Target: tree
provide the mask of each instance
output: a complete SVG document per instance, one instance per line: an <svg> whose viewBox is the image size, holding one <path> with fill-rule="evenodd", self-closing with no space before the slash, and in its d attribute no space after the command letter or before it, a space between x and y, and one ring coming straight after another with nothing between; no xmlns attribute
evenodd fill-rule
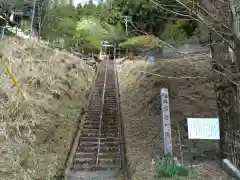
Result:
<svg viewBox="0 0 240 180"><path fill-rule="evenodd" d="M99 51L100 47L101 41L106 40L110 41L119 42L125 38L125 35L123 30L120 24L118 24L114 26L109 24L105 22L101 22L99 19L95 18L91 17L93 18L83 18L77 23L77 27L76 29L77 34L76 36L83 45L84 43L84 49L88 49L90 48L86 48L86 44L95 50Z"/></svg>
<svg viewBox="0 0 240 180"><path fill-rule="evenodd" d="M239 106L239 101L238 103L239 95L238 93L239 89L239 73L240 67L238 64L239 59L234 62L230 55L229 50L229 46L232 46L232 40L234 40L236 45L239 40L233 30L233 21L232 16L231 1L229 0L224 1L220 0L211 1L209 0L199 0L199 4L198 4L196 9L192 9L188 6L181 0L177 0L181 5L185 7L191 11L194 18L198 20L209 28L210 32L210 36L212 44L210 46L212 57L212 67L214 72L218 74L218 78L215 82L215 87L214 87L217 98L218 111L220 122L220 152L221 158L229 158L235 163L234 159L236 154L234 152L234 144L236 144L234 136L237 132L239 128L240 123L238 122ZM238 54L240 53L237 49L234 49L235 53ZM230 152L229 151L229 145L232 146ZM233 152L234 156L230 156ZM233 38L237 38L237 40Z"/></svg>
<svg viewBox="0 0 240 180"><path fill-rule="evenodd" d="M100 12L100 8L96 5L92 3L88 3L90 4L86 4L82 6L83 5L78 5L76 9L76 13L79 15L78 18L80 21L81 17L96 17L98 16Z"/></svg>
<svg viewBox="0 0 240 180"><path fill-rule="evenodd" d="M52 41L56 40L58 41L62 38L66 43L70 45L74 40L74 38L76 34L76 30L77 14L74 7L72 5L64 4L60 4L47 11L47 13L45 19L42 26L42 37L43 37Z"/></svg>

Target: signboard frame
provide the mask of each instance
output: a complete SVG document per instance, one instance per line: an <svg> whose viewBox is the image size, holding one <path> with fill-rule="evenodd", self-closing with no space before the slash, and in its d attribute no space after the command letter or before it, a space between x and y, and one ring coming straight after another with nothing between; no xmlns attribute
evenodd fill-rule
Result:
<svg viewBox="0 0 240 180"><path fill-rule="evenodd" d="M220 140L220 128L219 119L217 118L187 118L188 130L188 139L194 139L198 140L202 139L207 140Z"/></svg>

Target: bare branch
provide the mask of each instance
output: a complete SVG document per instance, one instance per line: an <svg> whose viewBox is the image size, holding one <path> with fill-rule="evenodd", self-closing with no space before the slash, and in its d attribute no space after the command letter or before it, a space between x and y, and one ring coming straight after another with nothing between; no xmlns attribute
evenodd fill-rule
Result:
<svg viewBox="0 0 240 180"><path fill-rule="evenodd" d="M143 71L139 71L145 74L150 74L151 75L160 77L170 79L204 79L209 77L204 77L198 76L194 77L188 76L179 76L181 77L168 76L157 74L149 72Z"/></svg>

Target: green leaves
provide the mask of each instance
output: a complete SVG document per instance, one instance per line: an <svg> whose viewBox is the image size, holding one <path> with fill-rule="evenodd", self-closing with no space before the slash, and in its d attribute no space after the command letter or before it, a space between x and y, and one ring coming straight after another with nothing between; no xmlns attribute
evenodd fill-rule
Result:
<svg viewBox="0 0 240 180"><path fill-rule="evenodd" d="M109 25L111 24L104 23L103 26L107 33L104 38L104 40L116 41L117 42L121 41L125 39L125 33L120 23L118 23L118 24L114 26L115 25Z"/></svg>
<svg viewBox="0 0 240 180"><path fill-rule="evenodd" d="M68 42L73 40L76 33L76 23L77 21L75 8L73 6L66 4L56 4L52 9L48 9L42 25L42 34L41 32L42 37L49 39L52 41L60 39L62 39L69 44L72 44Z"/></svg>
<svg viewBox="0 0 240 180"><path fill-rule="evenodd" d="M163 18L174 15L158 7L165 7L168 9L176 11L177 8L180 13L182 9L177 6L175 1L167 0L159 0L156 5L150 0L106 0L97 5L92 3L84 5L79 4L76 8L63 2L62 0L53 0L56 1L55 5L48 10L42 27L42 36L54 41L61 39L71 45L77 42L79 47L85 47L87 46L94 49L94 50L99 49L100 43L103 40L115 41L116 43L126 40L125 33L123 28L125 25L123 21L123 15L127 15L131 16L132 21L128 23L128 31L129 37L134 36L121 44L122 47L131 46L137 46L143 48L150 48L157 45L152 41L148 44L150 36L144 36L134 37L140 35L136 29L139 29L143 32L147 32L153 35L151 39L162 36L172 40L184 39L188 37L194 30L193 26L189 26L190 23L186 21L170 21Z"/></svg>
<svg viewBox="0 0 240 180"><path fill-rule="evenodd" d="M189 174L189 170L186 166L179 164L175 161L173 157L157 157L155 171L158 178L167 177L185 176L188 176Z"/></svg>
<svg viewBox="0 0 240 180"><path fill-rule="evenodd" d="M124 32L120 24L118 24L115 26L109 24L105 22L101 22L99 19L91 17L92 18L82 18L78 23L77 21L76 32L76 37L81 41L81 45L85 50L89 50L89 48L92 48L92 50L99 50L100 48L101 41L106 40L113 41L117 42L123 40L125 36Z"/></svg>
<svg viewBox="0 0 240 180"><path fill-rule="evenodd" d="M78 22L77 23L77 28L76 26L77 32L77 33L82 34L86 34L84 35L98 37L101 39L105 36L107 35L107 30L105 29L104 28L101 23L99 19L93 18L83 18Z"/></svg>
<svg viewBox="0 0 240 180"><path fill-rule="evenodd" d="M119 47L127 48L131 47L140 49L145 50L157 47L159 46L159 42L157 37L146 35L142 36L137 36L130 38L124 42L120 43Z"/></svg>

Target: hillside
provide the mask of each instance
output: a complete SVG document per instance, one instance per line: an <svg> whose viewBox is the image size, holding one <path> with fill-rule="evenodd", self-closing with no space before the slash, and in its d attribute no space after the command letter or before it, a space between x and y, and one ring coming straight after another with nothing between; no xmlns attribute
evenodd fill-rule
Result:
<svg viewBox="0 0 240 180"><path fill-rule="evenodd" d="M0 125L0 150L1 154L0 161L0 179L7 180L46 179L56 179L62 172L71 143L78 124L78 117L83 110L88 98L88 92L94 73L92 68L86 65L84 61L66 52L52 49L41 46L19 38L12 38L0 43L0 52L7 56L7 61L20 85L24 92L26 101L20 95L17 99L15 95L17 91L16 87L12 85L11 79L9 78L1 64L0 69L1 72L0 79L1 86L0 91L1 120Z"/></svg>
<svg viewBox="0 0 240 180"><path fill-rule="evenodd" d="M118 64L118 71L120 86L122 112L124 124L127 150L127 155L130 165L130 172L134 180L140 180L155 179L155 160L157 156L163 156L163 147L162 132L160 100L160 89L164 87L169 89L170 105L170 114L172 126L172 134L174 150L174 154L180 159L180 155L177 132L178 124L180 127L181 134L185 137L183 142L184 146L183 148L184 164L190 165L191 155L189 152L190 148L187 138L187 134L183 127L186 122L186 118L191 117L217 117L217 109L213 87L215 76L206 66L210 67L210 63L207 57L200 54L197 59L190 60L181 58L167 59L161 59L149 65L144 59L139 59L134 62L128 60ZM230 178L221 171L218 165L216 142L212 141L193 141L193 164L199 166L194 169L192 175L184 179L202 179L211 180L211 179L226 180Z"/></svg>

